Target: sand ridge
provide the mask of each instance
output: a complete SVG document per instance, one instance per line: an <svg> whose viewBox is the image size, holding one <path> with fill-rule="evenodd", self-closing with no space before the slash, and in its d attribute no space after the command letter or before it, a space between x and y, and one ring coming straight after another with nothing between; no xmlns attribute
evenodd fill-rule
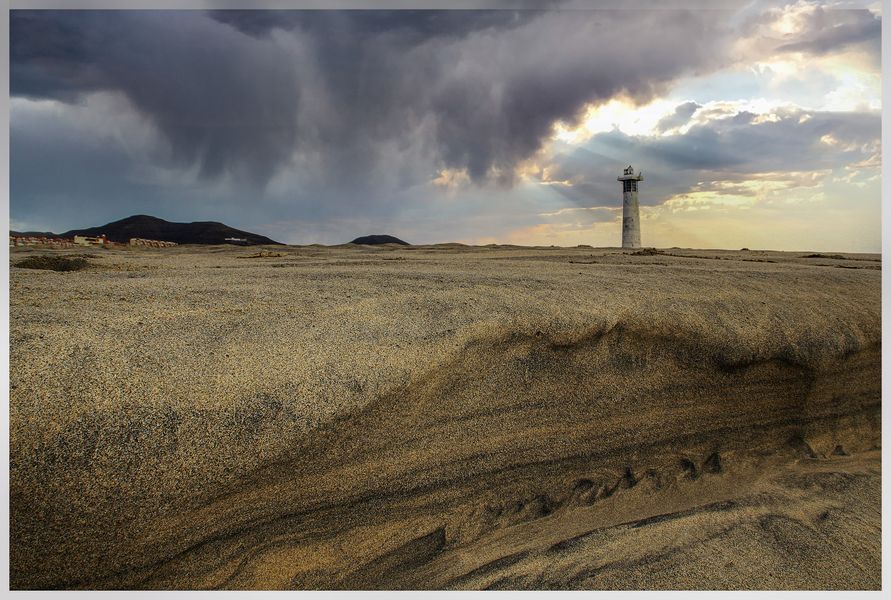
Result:
<svg viewBox="0 0 891 600"><path fill-rule="evenodd" d="M11 454L13 582L20 587L373 587L429 585L412 575L493 535L522 539L520 524L569 511L578 481L592 482L587 494L605 501L628 496L651 471L667 482L658 490L667 506L683 491L690 464L701 473L716 454L748 474L756 453L783 457L798 439L817 458L829 460L837 445L849 453L868 451L878 443L881 263L876 255L809 257L811 253L739 252L669 249L651 255L606 248L348 247L275 247L283 255L238 259L253 249L220 247L96 252L90 269L70 274L11 268ZM483 587L475 566L429 586ZM539 580L513 579L517 587L591 587L589 579ZM867 515L876 489L865 483ZM344 554L345 539L364 551ZM343 579L346 564L364 567ZM15 249L12 261L35 252Z"/></svg>

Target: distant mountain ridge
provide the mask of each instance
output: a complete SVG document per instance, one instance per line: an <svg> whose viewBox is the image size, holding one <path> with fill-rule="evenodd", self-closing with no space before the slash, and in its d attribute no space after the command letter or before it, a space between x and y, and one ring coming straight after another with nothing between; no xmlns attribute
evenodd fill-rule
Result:
<svg viewBox="0 0 891 600"><path fill-rule="evenodd" d="M352 244L369 245L387 244L390 243L404 245L411 245L406 242L393 236L380 234L370 235L359 237L351 241Z"/></svg>
<svg viewBox="0 0 891 600"><path fill-rule="evenodd" d="M242 244L249 245L281 245L280 243L260 235L236 229L219 222L205 221L186 223L171 222L147 215L135 215L102 226L71 230L61 234L55 234L47 232L26 232L20 233L11 231L11 235L38 235L48 237L57 237L70 238L76 235L87 236L98 236L105 234L110 241L126 243L132 238L139 238L174 242L178 244L222 244L233 243L225 238L235 238L245 240Z"/></svg>

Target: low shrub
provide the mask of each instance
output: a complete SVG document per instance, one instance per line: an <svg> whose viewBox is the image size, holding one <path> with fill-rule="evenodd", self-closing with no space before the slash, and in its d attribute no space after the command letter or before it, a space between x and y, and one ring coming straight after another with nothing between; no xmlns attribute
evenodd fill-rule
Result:
<svg viewBox="0 0 891 600"><path fill-rule="evenodd" d="M14 265L17 267L22 268L51 270L63 272L76 271L84 269L90 265L89 261L81 257L72 258L63 256L34 256L23 259Z"/></svg>

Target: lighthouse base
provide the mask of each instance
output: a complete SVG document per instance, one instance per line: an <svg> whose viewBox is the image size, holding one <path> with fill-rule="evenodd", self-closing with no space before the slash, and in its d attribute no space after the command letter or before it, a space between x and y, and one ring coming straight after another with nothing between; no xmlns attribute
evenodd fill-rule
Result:
<svg viewBox="0 0 891 600"><path fill-rule="evenodd" d="M640 224L638 198L636 192L626 192L623 196L622 242L622 248L641 248Z"/></svg>

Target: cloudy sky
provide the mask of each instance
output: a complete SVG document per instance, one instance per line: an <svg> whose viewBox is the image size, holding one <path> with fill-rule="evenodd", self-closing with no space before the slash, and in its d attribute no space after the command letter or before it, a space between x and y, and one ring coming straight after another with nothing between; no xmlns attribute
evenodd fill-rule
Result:
<svg viewBox="0 0 891 600"><path fill-rule="evenodd" d="M629 163L644 171L640 192L643 242L646 246L861 251L880 251L881 12L879 2L732 2L719 9L578 9L569 0L536 10L417 11L11 11L10 16L10 213L12 229L65 231L143 213L177 221L217 220L289 243L341 243L367 233L390 233L414 243L444 242L619 246L622 191L616 178Z"/></svg>

